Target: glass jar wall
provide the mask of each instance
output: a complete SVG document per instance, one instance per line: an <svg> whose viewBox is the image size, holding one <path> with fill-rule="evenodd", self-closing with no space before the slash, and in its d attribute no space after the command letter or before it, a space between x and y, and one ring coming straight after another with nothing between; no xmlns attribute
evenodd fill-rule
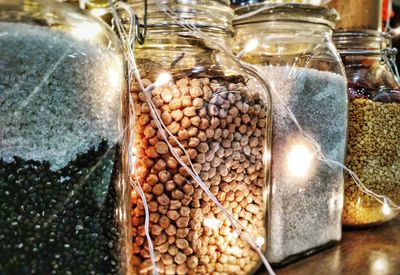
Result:
<svg viewBox="0 0 400 275"><path fill-rule="evenodd" d="M341 239L341 224L343 201L343 173L341 167L318 159L318 154L304 136L287 112L288 107L305 133L320 145L321 151L328 159L343 163L346 150L347 121L348 103L343 65L331 39L333 27L337 18L337 13L327 8L308 5L290 4L279 6L268 6L268 4L258 4L236 9L237 18L234 22L236 36L235 51L241 51L249 42L255 39L259 42L257 47L243 56L242 60L255 65L270 83L274 91L273 95L272 164L271 175L272 179L268 204L267 257L274 264L283 264L322 248ZM254 12L261 7L261 12ZM251 11L251 16L245 15Z"/></svg>
<svg viewBox="0 0 400 275"><path fill-rule="evenodd" d="M68 5L42 0L2 1L0 5L0 223L0 274L118 274L128 272L128 256L131 246L128 242L130 220L128 213L130 206L130 192L125 170L124 125L127 98L122 53L116 37L106 25L81 13Z"/></svg>
<svg viewBox="0 0 400 275"><path fill-rule="evenodd" d="M342 31L334 34L334 40L338 48L345 66L348 82L348 89L350 101L349 126L349 141L347 151L347 166L356 173L364 185L377 194L387 196L396 203L400 204L400 146L399 142L400 130L400 92L398 79L395 73L397 69L391 55L395 53L391 47L391 39L389 35L383 33L371 31ZM343 224L350 226L368 226L386 221L394 217L397 213L389 208L385 208L382 204L360 190L350 176L346 175L345 180L345 194Z"/></svg>
<svg viewBox="0 0 400 275"><path fill-rule="evenodd" d="M231 215L245 226L256 241L262 247L265 240L265 211L266 187L268 180L268 160L263 157L269 146L270 109L267 94L262 86L225 57L215 43L193 36L177 22L160 11L153 0L149 2L147 38L145 44L136 48L136 60L145 85L149 87L161 73L169 72L173 79L166 84L153 90L148 98L135 82L132 86L132 95L135 101L136 125L135 147L137 158L136 170L134 176L140 183L145 193L150 212L150 227L159 274L246 274L254 272L260 263L258 254L235 232L226 216L177 160L180 159L194 170L215 197ZM231 22L234 13L229 7L229 1L165 1L166 5L180 16L180 20L185 19L222 44L227 44L233 33ZM143 204L134 192L132 217L133 227L133 255L132 260L137 272L150 272L151 268L147 243L143 236L144 215ZM159 129L150 113L149 102L153 103L156 110L169 133ZM130 1L135 11L141 11L142 1ZM167 141L163 136L163 131L168 137ZM172 150L180 157L173 155Z"/></svg>

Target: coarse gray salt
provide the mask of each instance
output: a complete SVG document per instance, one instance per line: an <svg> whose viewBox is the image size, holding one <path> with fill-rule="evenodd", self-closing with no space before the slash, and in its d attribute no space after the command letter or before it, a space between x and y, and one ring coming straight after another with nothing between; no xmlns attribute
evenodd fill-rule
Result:
<svg viewBox="0 0 400 275"><path fill-rule="evenodd" d="M108 50L86 41L81 41L66 33L51 30L47 28L17 23L0 23L0 158L7 162L11 162L15 156L28 160L49 161L52 171L63 167L80 153L86 152L93 146L97 145L104 139L112 143L120 138L121 128L119 124L121 113L121 93L123 82L123 68L120 57Z"/></svg>
<svg viewBox="0 0 400 275"><path fill-rule="evenodd" d="M278 67L260 67L267 78L271 83L276 92L273 96L273 127L272 150L272 181L269 205L268 245L267 252L269 260L273 263L279 263L286 260L291 256L308 252L321 247L331 242L341 240L341 215L343 204L343 172L340 167L320 161L316 157L311 146L302 137L295 124L289 117L285 109L284 104L288 106L305 132L318 142L324 155L329 159L344 163L346 146L348 104L345 79L337 74L309 69Z"/></svg>

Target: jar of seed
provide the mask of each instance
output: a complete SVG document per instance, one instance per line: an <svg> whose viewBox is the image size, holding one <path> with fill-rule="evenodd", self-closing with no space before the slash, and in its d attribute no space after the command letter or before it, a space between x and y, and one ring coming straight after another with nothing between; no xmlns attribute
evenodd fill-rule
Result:
<svg viewBox="0 0 400 275"><path fill-rule="evenodd" d="M342 63L332 41L332 34L338 15L334 10L325 7L300 4L284 4L278 5L263 3L237 8L234 22L236 37L234 48L238 53L250 41L258 41L258 45L243 55L242 60L254 65L269 80L274 91L272 95L273 108L271 188L269 193L268 210L267 257L275 265L284 264L335 243L341 239L341 223L343 200L343 169L332 162L343 163L345 158L347 131L347 116L348 104L346 82Z"/></svg>
<svg viewBox="0 0 400 275"><path fill-rule="evenodd" d="M396 204L400 204L400 87L398 82L399 78L394 59L397 51L391 45L391 38L388 34L372 31L341 31L334 34L334 39L344 62L348 81L348 90L350 101L349 128L349 141L347 149L347 166L357 174L363 184L374 193L388 197ZM345 183L345 193L343 223L348 226L362 227L381 223L395 217L398 213L389 207L389 204L382 204L360 190L352 178L346 174Z"/></svg>
<svg viewBox="0 0 400 275"><path fill-rule="evenodd" d="M135 149L137 159L136 170L133 176L142 186L150 213L150 232L153 243L157 267L160 274L248 274L254 272L260 264L259 256L238 234L217 202L235 219L244 226L257 244L263 251L265 239L265 216L266 190L268 179L268 157L270 117L269 95L263 86L226 57L214 41L228 46L233 33L232 24L233 12L229 6L229 1L203 1L164 1L166 7L174 11L177 17L168 17L153 0L148 3L147 37L144 45L136 47L136 60L147 92L143 91L137 83L133 83L131 91L135 103L136 125ZM132 201L133 247L132 263L137 272L151 272L152 266L144 230L145 214L143 203L137 193L133 193ZM200 38L186 30L180 23L184 19L208 35L208 39ZM142 19L143 1L129 1ZM163 85L157 83L168 73L173 77ZM196 181L187 168L200 178ZM205 188L201 187L200 182L204 183Z"/></svg>
<svg viewBox="0 0 400 275"><path fill-rule="evenodd" d="M122 51L117 38L104 23L86 15L68 5L45 0L0 1L0 209L0 274L124 274L129 271L128 257L131 246L126 245L130 230L130 198L129 175L125 172L124 121L127 116L127 93Z"/></svg>

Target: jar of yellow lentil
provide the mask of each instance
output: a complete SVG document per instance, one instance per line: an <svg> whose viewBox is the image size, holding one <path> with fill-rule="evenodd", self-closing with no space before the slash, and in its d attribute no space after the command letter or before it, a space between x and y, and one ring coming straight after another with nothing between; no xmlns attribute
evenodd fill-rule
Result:
<svg viewBox="0 0 400 275"><path fill-rule="evenodd" d="M395 203L400 204L400 92L397 69L394 60L396 50L391 47L391 38L388 34L372 31L341 31L335 33L334 40L344 62L348 83L348 89L350 101L349 118L349 136L347 152L347 166L356 173L365 186L378 195L385 195ZM382 223L395 217L397 213L386 204L382 204L370 196L362 192L350 176L346 174L345 183L345 193L343 223L348 226L367 226Z"/></svg>

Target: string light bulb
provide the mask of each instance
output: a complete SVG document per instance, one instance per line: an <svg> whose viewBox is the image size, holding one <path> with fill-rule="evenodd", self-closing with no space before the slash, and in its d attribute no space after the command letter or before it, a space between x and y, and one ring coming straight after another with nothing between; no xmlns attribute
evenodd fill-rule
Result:
<svg viewBox="0 0 400 275"><path fill-rule="evenodd" d="M386 273L384 272L388 270L389 265L387 257L384 253L376 253L370 267L370 270L371 274L381 274Z"/></svg>
<svg viewBox="0 0 400 275"><path fill-rule="evenodd" d="M384 198L383 201L382 212L385 216L389 216L391 213L391 209L386 198Z"/></svg>
<svg viewBox="0 0 400 275"><path fill-rule="evenodd" d="M258 247L260 247L264 245L265 241L265 239L263 237L259 236L258 236L255 241Z"/></svg>
<svg viewBox="0 0 400 275"><path fill-rule="evenodd" d="M305 145L301 144L295 144L292 148L290 152L287 157L287 163L289 172L293 175L297 177L302 177L306 176L309 169L311 165L313 156L309 150Z"/></svg>
<svg viewBox="0 0 400 275"><path fill-rule="evenodd" d="M93 16L100 17L106 14L107 12L108 14L108 9L102 8L95 8L89 11Z"/></svg>
<svg viewBox="0 0 400 275"><path fill-rule="evenodd" d="M116 68L112 67L110 67L108 73L109 80L110 84L112 84L113 87L119 87L120 85L120 73Z"/></svg>
<svg viewBox="0 0 400 275"><path fill-rule="evenodd" d="M258 40L256 39L251 39L246 45L245 49L243 50L247 53L248 52L250 52L256 49L258 45Z"/></svg>
<svg viewBox="0 0 400 275"><path fill-rule="evenodd" d="M153 84L149 85L144 91L146 93L150 93L155 89L162 86L167 83L172 79L172 76L168 73L161 73Z"/></svg>
<svg viewBox="0 0 400 275"><path fill-rule="evenodd" d="M168 73L161 73L158 77L155 83L153 84L157 87L163 86L165 84L169 82L172 78L170 74Z"/></svg>
<svg viewBox="0 0 400 275"><path fill-rule="evenodd" d="M93 40L102 30L102 26L98 24L86 22L81 22L83 23L78 24L71 29L71 34L77 38L81 40Z"/></svg>
<svg viewBox="0 0 400 275"><path fill-rule="evenodd" d="M237 59L241 59L245 54L252 51L256 49L258 45L258 40L256 39L251 39L246 45L244 49L237 54Z"/></svg>
<svg viewBox="0 0 400 275"><path fill-rule="evenodd" d="M206 226L210 228L215 230L216 229L219 227L220 223L221 222L217 219L213 218L205 218L203 222L204 226Z"/></svg>

